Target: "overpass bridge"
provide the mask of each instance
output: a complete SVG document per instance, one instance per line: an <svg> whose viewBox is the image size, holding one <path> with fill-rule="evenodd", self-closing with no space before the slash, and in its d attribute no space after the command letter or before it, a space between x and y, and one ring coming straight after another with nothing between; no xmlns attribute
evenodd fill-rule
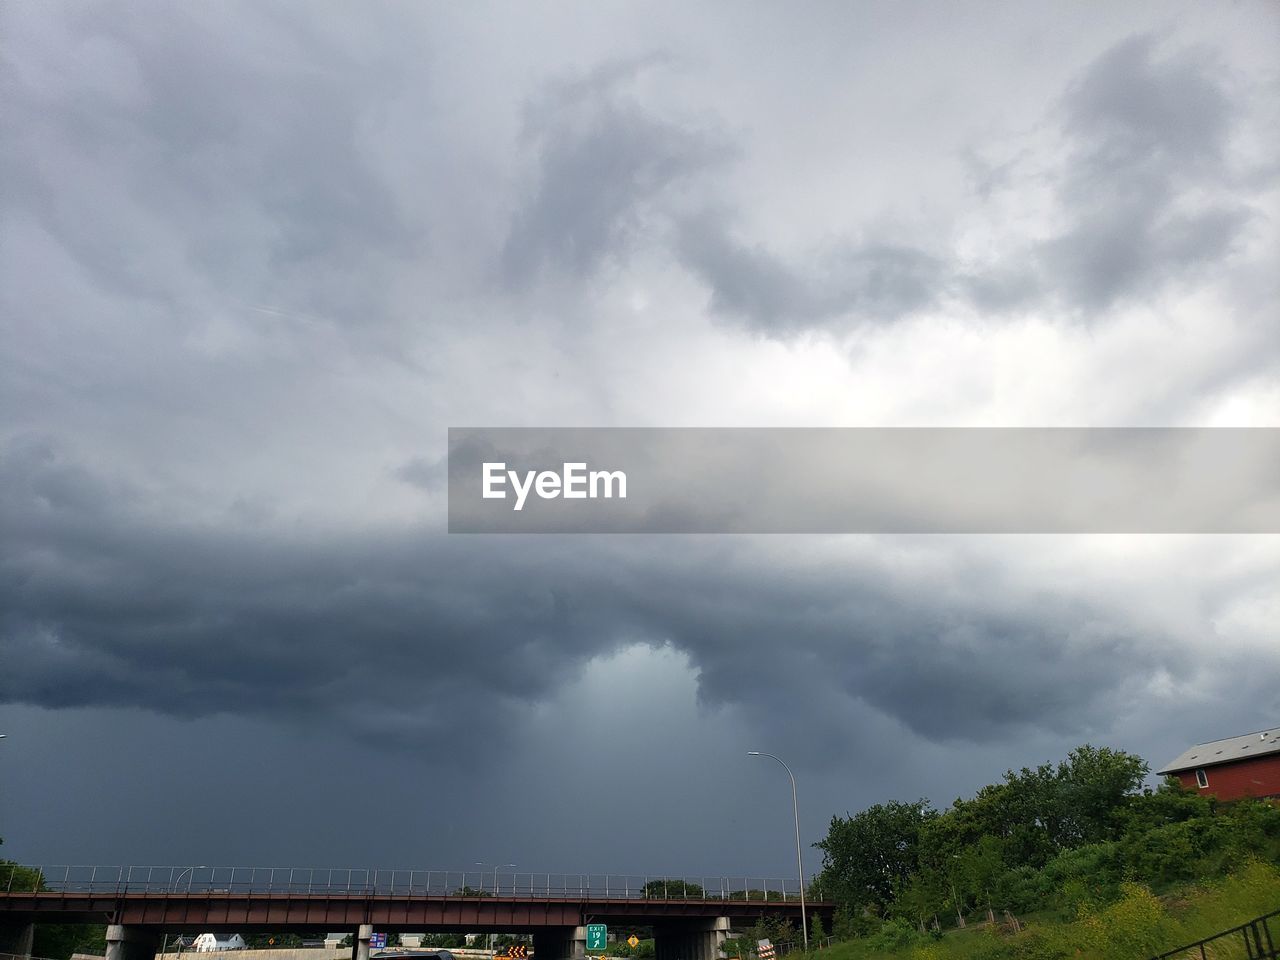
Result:
<svg viewBox="0 0 1280 960"><path fill-rule="evenodd" d="M657 960L716 960L729 931L750 926L763 917L789 919L798 927L802 911L796 879L519 873L498 876L478 872L291 868L16 866L0 869L0 953L29 953L35 923L106 923L108 960L154 960L163 934L185 932L277 932L349 929L353 935L352 960L369 960L372 932L505 932L533 934L535 955L542 960L582 960L588 923L653 926ZM818 901L807 905L810 916L820 915L829 930L835 905Z"/></svg>

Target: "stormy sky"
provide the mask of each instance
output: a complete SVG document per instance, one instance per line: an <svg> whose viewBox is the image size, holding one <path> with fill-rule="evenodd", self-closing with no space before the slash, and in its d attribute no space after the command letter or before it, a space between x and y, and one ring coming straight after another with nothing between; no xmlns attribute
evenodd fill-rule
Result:
<svg viewBox="0 0 1280 960"><path fill-rule="evenodd" d="M950 801L1012 768L1055 760L1083 741L1136 751L1158 766L1194 742L1280 724L1280 544L1275 536L451 536L445 533L448 426L1280 426L1280 69L1280 10L1273 2L1064 4L196 4L15 2L0 7L4 139L0 151L0 733L0 829L6 856L28 862L450 867L510 861L529 871L785 875L793 868L789 796L782 769L745 751L777 752L797 771L805 842L819 839L830 816L889 799Z"/></svg>

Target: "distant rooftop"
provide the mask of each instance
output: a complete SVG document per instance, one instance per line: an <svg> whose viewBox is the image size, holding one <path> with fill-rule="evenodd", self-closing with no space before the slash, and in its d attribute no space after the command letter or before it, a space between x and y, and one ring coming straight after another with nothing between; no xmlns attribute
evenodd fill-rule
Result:
<svg viewBox="0 0 1280 960"><path fill-rule="evenodd" d="M1261 755L1280 754L1280 725L1269 729L1235 737L1199 744L1187 750L1157 772L1161 775L1230 762Z"/></svg>

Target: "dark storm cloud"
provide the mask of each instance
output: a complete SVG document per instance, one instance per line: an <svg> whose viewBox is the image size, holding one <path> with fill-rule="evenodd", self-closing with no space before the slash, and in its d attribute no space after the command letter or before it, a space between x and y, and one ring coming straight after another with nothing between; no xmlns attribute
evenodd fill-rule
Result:
<svg viewBox="0 0 1280 960"><path fill-rule="evenodd" d="M665 62L658 56L605 65L583 77L550 85L547 91L527 107L523 146L537 157L533 185L516 212L502 254L502 270L508 286L522 286L548 266L580 279L606 260L625 254L651 203L666 190L727 156L727 145L711 132L663 119L643 107L627 87L640 72Z"/></svg>
<svg viewBox="0 0 1280 960"><path fill-rule="evenodd" d="M4 660L0 700L54 707L89 705L140 706L180 716L230 712L339 727L466 764L465 742L483 739L499 750L503 727L572 678L588 660L631 643L674 644L700 671L702 696L712 703L799 696L796 731L821 728L856 704L868 705L923 737L986 740L1014 727L1071 732L1091 710L1114 710L1134 679L1160 669L1185 677L1191 668L1185 654L1105 607L1028 598L1011 589L993 604L990 584L956 572L924 596L911 578L894 577L864 562L801 564L780 575L765 549L730 551L712 542L643 541L637 547L554 539L441 539L408 532L392 537L274 538L255 528L213 531L150 516L143 492L109 484L46 444L28 440L7 450L0 473L5 549L0 565Z"/></svg>
<svg viewBox="0 0 1280 960"><path fill-rule="evenodd" d="M673 571L650 573L645 589L659 628L685 649L700 668L700 694L711 703L785 702L787 710L769 720L786 728L788 742L828 753L855 745L838 728L853 702L867 705L928 741L988 740L1011 728L1079 733L1089 713L1112 714L1134 682L1160 668L1182 677L1193 667L1187 654L1116 613L1067 599L1023 597L1012 587L1006 601L991 601L1001 578L983 564L961 565L933 580L927 596L911 577L894 576L866 562L802 565L804 573L783 573L747 556L714 567L715 573L696 570L701 558L677 564Z"/></svg>
<svg viewBox="0 0 1280 960"><path fill-rule="evenodd" d="M482 550L437 552L409 540L385 544L359 539L325 545L267 540L250 532L211 532L154 522L139 491L114 488L62 459L46 444L28 441L7 452L1 472L5 535L3 601L4 699L54 706L92 704L143 705L176 715L228 711L331 721L369 735L427 744L448 742L460 707L483 694L487 707L479 725L488 728L541 696L598 645L586 639L602 631L594 610L574 611L563 605L554 580L528 569L518 578L503 575Z"/></svg>
<svg viewBox="0 0 1280 960"><path fill-rule="evenodd" d="M744 749L775 749L807 766L809 840L833 809L978 785L1011 764L1044 762L1099 728L1126 749L1165 743L1172 757L1215 711L1244 729L1276 701L1277 652L1265 643L1274 564L1263 549L1207 546L1206 574L1164 589L1177 558L1104 582L1059 543L1048 547L781 538L444 537L442 437L450 423L824 422L859 407L873 422L928 415L991 418L1129 416L1122 393L1092 397L1091 368L1110 357L1077 344L1060 367L998 331L934 382L885 359L922 357L949 340L939 324L889 333L849 363L756 340L857 325L865 331L961 302L1010 312L1124 302L1228 263L1275 173L1233 169L1245 96L1202 54L1130 44L1050 91L1019 38L1047 17L1072 38L1063 55L1076 66L1152 19L1140 11L1069 24L1050 8L981 29L1010 60L966 59L985 81L941 68L918 23L947 38L974 18L852 11L848 32L828 18L670 7L507 7L229 3L181 6L108 2L5 5L0 58L5 104L0 275L0 732L7 732L0 831L27 856L319 862L441 864L487 858L599 868L611 842L615 865L702 866L792 858L789 795L779 771L746 770ZM1023 69L1040 97L1063 93L1049 122L1066 143L1041 186L1064 207L990 262L958 268L942 208L971 204L947 183L915 205L917 183L968 130L988 130ZM1226 330L1234 352L1171 381L1189 405L1224 396L1252 411L1267 402L1257 357ZM1004 356L1030 382L1065 375L1056 396L1091 395L1065 407L1013 386L973 399ZM1022 144L981 179L994 209L1033 181ZM954 80L956 125L938 139L912 111ZM761 227L803 176L816 206L832 191L831 210L785 209L785 237ZM916 90L868 80L860 52L884 52ZM912 227L857 180L863 157L887 203L905 196ZM1250 303L1270 305L1275 279L1256 265ZM201 775L233 769L242 789L204 789ZM1134 390L1165 389L1170 377L1134 368ZM608 783L583 773L589 756L608 756ZM1123 238L1142 234L1152 246L1134 255Z"/></svg>

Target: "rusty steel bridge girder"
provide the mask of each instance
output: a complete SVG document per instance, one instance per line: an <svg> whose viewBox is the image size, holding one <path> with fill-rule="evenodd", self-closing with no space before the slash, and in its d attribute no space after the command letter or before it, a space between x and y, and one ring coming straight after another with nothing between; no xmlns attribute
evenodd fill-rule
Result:
<svg viewBox="0 0 1280 960"><path fill-rule="evenodd" d="M326 892L114 891L0 891L0 919L41 923L108 923L159 929L234 929L345 928L370 923L383 930L483 931L487 929L510 931L582 925L586 921L643 924L728 917L748 925L763 916L800 918L800 904L793 900L650 899L590 897L466 896ZM829 926L835 905L821 901L807 905L810 915L820 915Z"/></svg>

